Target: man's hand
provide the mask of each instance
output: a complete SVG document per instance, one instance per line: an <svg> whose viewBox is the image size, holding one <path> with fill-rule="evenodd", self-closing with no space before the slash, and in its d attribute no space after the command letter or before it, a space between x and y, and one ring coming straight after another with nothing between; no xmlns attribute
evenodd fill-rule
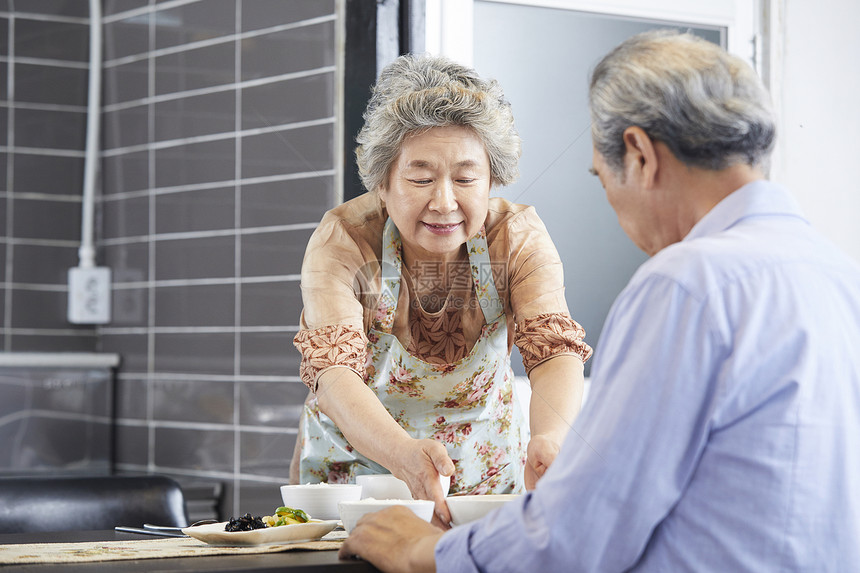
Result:
<svg viewBox="0 0 860 573"><path fill-rule="evenodd" d="M394 506L381 511L367 514L360 519L347 538L339 551L339 558L344 559L358 557L370 562L379 569L385 572L435 572L435 545L444 532L416 516L412 511L403 506Z"/></svg>
<svg viewBox="0 0 860 573"><path fill-rule="evenodd" d="M532 437L527 449L527 461L524 474L526 490L533 490L537 482L544 474L555 459L560 449L559 444L546 436L542 435L537 435Z"/></svg>

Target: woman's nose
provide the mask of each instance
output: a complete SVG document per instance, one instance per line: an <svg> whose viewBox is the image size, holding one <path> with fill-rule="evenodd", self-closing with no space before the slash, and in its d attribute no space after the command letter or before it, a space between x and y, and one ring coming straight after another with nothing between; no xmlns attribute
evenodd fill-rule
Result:
<svg viewBox="0 0 860 573"><path fill-rule="evenodd" d="M429 207L432 210L442 213L454 212L458 207L452 182L448 180L441 180L434 190Z"/></svg>

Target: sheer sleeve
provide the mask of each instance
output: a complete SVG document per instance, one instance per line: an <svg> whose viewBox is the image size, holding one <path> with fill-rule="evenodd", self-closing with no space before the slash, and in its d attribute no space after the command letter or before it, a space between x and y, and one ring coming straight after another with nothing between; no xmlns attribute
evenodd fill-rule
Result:
<svg viewBox="0 0 860 573"><path fill-rule="evenodd" d="M328 368L340 366L353 370L363 377L367 342L366 334L371 314L371 309L375 309L378 297L379 251L381 243L381 226L373 208L359 202L359 206L345 204L325 215L309 241L302 264L301 281L303 308L299 332L294 339L294 344L301 354L300 377L313 392L320 374Z"/></svg>
<svg viewBox="0 0 860 573"><path fill-rule="evenodd" d="M327 214L311 237L304 256L301 273L301 288L303 304L302 327L312 330L324 326L341 324L364 329L367 301L361 298L373 289L367 281L372 281L379 268L378 255L369 244L341 219Z"/></svg>
<svg viewBox="0 0 860 573"><path fill-rule="evenodd" d="M592 349L584 342L585 330L571 317L564 294L565 287L562 263L551 237L533 207L526 207L510 205L510 209L520 207L519 211L508 215L508 221L496 226L494 239L495 253L491 253L495 260L507 260L506 279L501 279L513 324L514 342L521 351L525 368L527 372L539 364L557 355L576 355L584 362L592 355ZM496 274L497 286L501 281Z"/></svg>

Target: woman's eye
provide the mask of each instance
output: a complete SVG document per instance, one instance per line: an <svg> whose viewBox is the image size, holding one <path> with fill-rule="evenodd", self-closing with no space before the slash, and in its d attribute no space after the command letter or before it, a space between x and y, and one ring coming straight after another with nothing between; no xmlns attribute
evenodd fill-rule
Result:
<svg viewBox="0 0 860 573"><path fill-rule="evenodd" d="M409 181L414 184L421 185L426 185L432 182L431 181L430 179L410 179Z"/></svg>
<svg viewBox="0 0 860 573"><path fill-rule="evenodd" d="M474 182L476 180L473 178L460 178L462 179L457 179L456 181L461 184L470 184Z"/></svg>

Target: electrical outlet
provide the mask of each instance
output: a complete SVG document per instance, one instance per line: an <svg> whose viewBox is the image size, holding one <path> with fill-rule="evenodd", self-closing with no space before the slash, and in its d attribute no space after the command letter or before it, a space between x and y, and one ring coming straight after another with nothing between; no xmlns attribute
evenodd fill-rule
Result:
<svg viewBox="0 0 860 573"><path fill-rule="evenodd" d="M110 322L111 298L111 269L104 267L76 267L69 269L68 278L69 294L68 299L68 322L75 324L105 324Z"/></svg>

